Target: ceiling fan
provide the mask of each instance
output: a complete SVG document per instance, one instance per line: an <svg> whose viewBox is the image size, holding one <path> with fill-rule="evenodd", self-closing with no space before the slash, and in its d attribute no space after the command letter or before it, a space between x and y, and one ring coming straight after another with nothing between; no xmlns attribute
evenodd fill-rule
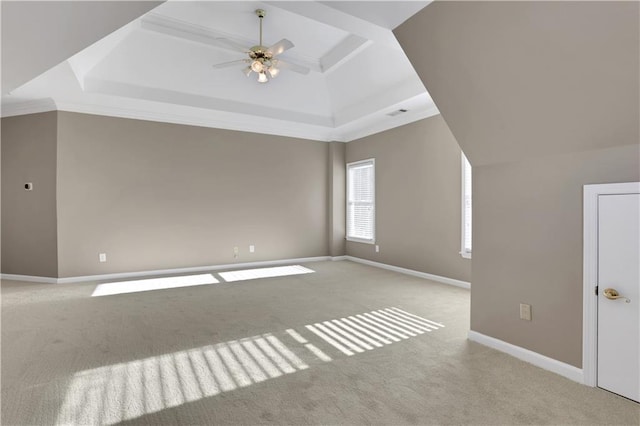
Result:
<svg viewBox="0 0 640 426"><path fill-rule="evenodd" d="M215 39L235 50L248 54L248 58L212 65L216 69L231 67L242 64L248 64L242 71L248 76L253 72L258 73L258 82L265 83L269 81L267 74L274 79L279 73L281 69L286 69L303 74L308 74L310 70L306 67L286 62L276 58L276 56L295 46L290 40L283 39L269 47L263 46L262 27L262 22L267 12L258 8L255 12L260 20L260 37L259 44L249 48L246 48L228 39L221 38Z"/></svg>

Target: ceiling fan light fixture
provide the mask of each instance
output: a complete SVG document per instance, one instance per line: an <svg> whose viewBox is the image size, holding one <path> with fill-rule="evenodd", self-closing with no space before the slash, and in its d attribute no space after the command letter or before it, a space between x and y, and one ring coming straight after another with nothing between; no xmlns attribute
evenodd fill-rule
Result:
<svg viewBox="0 0 640 426"><path fill-rule="evenodd" d="M271 65L268 70L271 77L272 78L276 78L280 73L280 69L275 66L279 63L277 61L273 61L272 60Z"/></svg>
<svg viewBox="0 0 640 426"><path fill-rule="evenodd" d="M264 71L264 66L263 62L259 59L255 59L251 64L251 70L257 73L260 73Z"/></svg>
<svg viewBox="0 0 640 426"><path fill-rule="evenodd" d="M242 51L249 56L248 58L232 61L222 63L213 65L213 68L218 69L225 68L239 64L248 65L241 71L248 77L253 72L258 74L258 82L265 83L269 81L269 78L274 78L279 74L281 69L286 69L303 74L308 74L310 70L306 67L285 62L274 57L293 47L293 43L286 39L282 39L269 47L263 45L262 23L266 13L263 9L257 9L255 12L259 19L260 24L259 33L259 44L246 49L242 48L238 43L223 38L217 39L233 49Z"/></svg>

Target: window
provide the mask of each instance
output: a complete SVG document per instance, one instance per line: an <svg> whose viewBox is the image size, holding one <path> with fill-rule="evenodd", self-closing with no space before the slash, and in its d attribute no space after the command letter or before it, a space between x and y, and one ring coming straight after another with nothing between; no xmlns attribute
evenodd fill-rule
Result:
<svg viewBox="0 0 640 426"><path fill-rule="evenodd" d="M369 159L347 164L347 240L373 244L375 241L375 159Z"/></svg>
<svg viewBox="0 0 640 426"><path fill-rule="evenodd" d="M463 152L461 156L462 182L462 227L461 250L460 254L465 258L471 258L472 248L472 167Z"/></svg>

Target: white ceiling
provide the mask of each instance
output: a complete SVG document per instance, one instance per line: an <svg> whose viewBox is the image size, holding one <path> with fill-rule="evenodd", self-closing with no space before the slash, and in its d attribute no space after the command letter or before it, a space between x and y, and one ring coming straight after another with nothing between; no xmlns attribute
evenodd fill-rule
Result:
<svg viewBox="0 0 640 426"><path fill-rule="evenodd" d="M215 127L320 140L348 141L436 114L437 109L394 36L391 30L425 6L429 1L349 2L295 2L213 1L197 2L173 0L163 4L2 97L2 115L7 116L54 109ZM213 64L245 58L244 54L230 49L218 39L225 38L247 47L258 44L258 19L254 12L258 7L267 11L264 21L264 44L268 46L283 38L291 40L296 46L279 56L285 61L310 68L310 73L305 75L283 69L278 77L265 84L257 83L255 73L247 78L241 71L244 66L214 70ZM387 114L401 108L409 111L392 117Z"/></svg>

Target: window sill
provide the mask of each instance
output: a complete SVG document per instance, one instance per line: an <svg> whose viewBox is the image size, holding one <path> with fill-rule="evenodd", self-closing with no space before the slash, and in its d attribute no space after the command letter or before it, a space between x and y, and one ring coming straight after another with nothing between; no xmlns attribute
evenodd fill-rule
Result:
<svg viewBox="0 0 640 426"><path fill-rule="evenodd" d="M459 252L459 253L463 258L467 259L471 259L472 257L472 256L471 252Z"/></svg>
<svg viewBox="0 0 640 426"><path fill-rule="evenodd" d="M345 239L350 242L355 242L359 243L368 244L372 245L375 244L375 240L361 239L353 237L346 237Z"/></svg>

